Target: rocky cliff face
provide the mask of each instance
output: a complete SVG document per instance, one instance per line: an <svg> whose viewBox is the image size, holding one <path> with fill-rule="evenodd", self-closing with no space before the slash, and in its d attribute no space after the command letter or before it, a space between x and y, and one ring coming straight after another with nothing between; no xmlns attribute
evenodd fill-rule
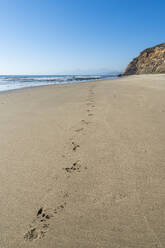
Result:
<svg viewBox="0 0 165 248"><path fill-rule="evenodd" d="M124 75L140 74L157 73L165 73L165 43L163 43L161 44L147 49L141 52L139 56L133 59L128 65L123 74Z"/></svg>

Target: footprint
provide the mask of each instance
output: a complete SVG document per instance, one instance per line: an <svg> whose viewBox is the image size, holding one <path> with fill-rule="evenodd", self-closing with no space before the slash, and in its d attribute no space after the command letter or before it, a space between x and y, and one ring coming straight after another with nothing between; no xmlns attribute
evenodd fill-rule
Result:
<svg viewBox="0 0 165 248"><path fill-rule="evenodd" d="M37 213L37 217L38 216L43 212L43 208L40 208Z"/></svg>
<svg viewBox="0 0 165 248"><path fill-rule="evenodd" d="M79 149L80 147L80 146L74 142L72 142L73 147L73 151L76 151L78 147Z"/></svg>
<svg viewBox="0 0 165 248"><path fill-rule="evenodd" d="M74 163L73 164L71 167L67 167L63 169L67 171L65 172L71 173L75 171L80 172L80 166L81 168L80 160L79 160Z"/></svg>
<svg viewBox="0 0 165 248"><path fill-rule="evenodd" d="M87 125L91 122L84 121L86 120L81 120L81 122Z"/></svg>
<svg viewBox="0 0 165 248"><path fill-rule="evenodd" d="M70 194L67 192L66 192L63 197L66 198L68 198Z"/></svg>
<svg viewBox="0 0 165 248"><path fill-rule="evenodd" d="M27 241L33 241L34 240L43 238L45 234L45 232L35 229L37 228L33 228L30 230L26 233L25 232L24 239Z"/></svg>
<svg viewBox="0 0 165 248"><path fill-rule="evenodd" d="M30 225L30 226L29 230L25 233L24 238L27 241L32 241L38 239L40 239L44 237L46 232L48 231L49 223L49 219L53 217L53 214L49 211L48 213L48 210L44 209L42 207L37 211L36 218L32 221L33 225Z"/></svg>
<svg viewBox="0 0 165 248"><path fill-rule="evenodd" d="M58 214L59 213L63 210L64 210L65 206L66 206L66 202L63 202L63 203L57 206L56 208L52 209L45 209L42 207L38 210L36 216L34 220L33 220L31 225L29 225L29 229L24 235L25 242L26 241L35 241L35 240L44 238L44 237L46 233L49 229L49 222L52 217L54 217L54 214ZM67 195L66 197L68 197Z"/></svg>
<svg viewBox="0 0 165 248"><path fill-rule="evenodd" d="M60 213L58 212L64 210L64 209L66 206L66 202L62 203L64 204L59 205L54 209L54 213L56 214Z"/></svg>
<svg viewBox="0 0 165 248"><path fill-rule="evenodd" d="M93 116L93 114L88 114L88 116Z"/></svg>
<svg viewBox="0 0 165 248"><path fill-rule="evenodd" d="M84 128L79 128L81 129L76 129L75 132L79 132L84 130Z"/></svg>

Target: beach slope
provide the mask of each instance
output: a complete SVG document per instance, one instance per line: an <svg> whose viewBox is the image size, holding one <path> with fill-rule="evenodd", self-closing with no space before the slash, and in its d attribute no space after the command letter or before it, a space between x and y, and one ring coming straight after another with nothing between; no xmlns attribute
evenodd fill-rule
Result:
<svg viewBox="0 0 165 248"><path fill-rule="evenodd" d="M57 86L49 86L32 88L8 92L0 94L0 198L1 219L0 226L0 247L5 248L122 248L160 248L165 247L165 112L165 75L144 75L124 77L119 79Z"/></svg>

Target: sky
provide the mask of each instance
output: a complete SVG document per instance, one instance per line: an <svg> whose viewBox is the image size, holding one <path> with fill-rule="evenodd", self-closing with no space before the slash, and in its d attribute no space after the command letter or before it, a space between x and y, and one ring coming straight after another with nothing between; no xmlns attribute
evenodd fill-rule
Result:
<svg viewBox="0 0 165 248"><path fill-rule="evenodd" d="M127 64L143 50L146 48L165 42L165 0L0 0L0 75L33 74L91 74L109 72L119 72L123 71Z"/></svg>

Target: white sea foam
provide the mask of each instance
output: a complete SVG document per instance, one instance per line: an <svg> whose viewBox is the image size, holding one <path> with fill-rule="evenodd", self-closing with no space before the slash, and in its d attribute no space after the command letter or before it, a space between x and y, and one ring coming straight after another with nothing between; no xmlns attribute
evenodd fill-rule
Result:
<svg viewBox="0 0 165 248"><path fill-rule="evenodd" d="M55 75L49 76L45 75L41 76L14 76L9 76L5 75L7 76L0 76L0 91L5 91L17 89L32 87L40 86L44 85L57 84L66 84L71 83L88 81L95 80L99 80L105 78L114 78L117 76L111 75L64 75Z"/></svg>

